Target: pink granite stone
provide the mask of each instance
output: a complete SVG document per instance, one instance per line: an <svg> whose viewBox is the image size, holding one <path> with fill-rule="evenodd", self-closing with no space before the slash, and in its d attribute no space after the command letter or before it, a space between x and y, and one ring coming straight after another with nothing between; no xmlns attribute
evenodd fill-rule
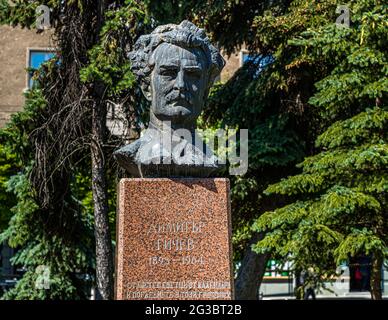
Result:
<svg viewBox="0 0 388 320"><path fill-rule="evenodd" d="M229 180L224 178L137 178L135 179L122 179L119 184L119 194L116 266L116 299L191 300L219 299L224 300L233 299L233 284Z"/></svg>

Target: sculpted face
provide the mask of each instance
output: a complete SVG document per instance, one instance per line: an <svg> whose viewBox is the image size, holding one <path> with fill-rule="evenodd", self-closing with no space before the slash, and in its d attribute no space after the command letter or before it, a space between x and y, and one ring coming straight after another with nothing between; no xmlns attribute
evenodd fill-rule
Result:
<svg viewBox="0 0 388 320"><path fill-rule="evenodd" d="M150 61L154 66L151 76L151 120L156 126L161 121L171 121L172 126L176 127L187 128L195 127L195 122L201 111L204 103L207 80L207 60L204 52L199 48L184 48L168 43L162 43L154 51Z"/></svg>

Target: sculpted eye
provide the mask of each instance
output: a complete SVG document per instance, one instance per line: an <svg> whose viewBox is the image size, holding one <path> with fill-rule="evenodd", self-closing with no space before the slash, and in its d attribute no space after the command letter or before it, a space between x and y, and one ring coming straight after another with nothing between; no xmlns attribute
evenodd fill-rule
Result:
<svg viewBox="0 0 388 320"><path fill-rule="evenodd" d="M163 69L159 71L160 75L167 77L176 77L177 75L177 71L173 69Z"/></svg>
<svg viewBox="0 0 388 320"><path fill-rule="evenodd" d="M188 70L187 72L190 77L196 78L200 78L201 76L201 71L196 69L192 70Z"/></svg>

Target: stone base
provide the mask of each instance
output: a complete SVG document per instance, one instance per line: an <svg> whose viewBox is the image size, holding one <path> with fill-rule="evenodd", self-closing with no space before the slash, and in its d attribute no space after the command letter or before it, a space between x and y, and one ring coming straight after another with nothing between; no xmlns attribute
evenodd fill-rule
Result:
<svg viewBox="0 0 388 320"><path fill-rule="evenodd" d="M224 178L136 178L134 179L121 179L119 186L119 195L116 264L116 299L141 300L151 299L156 300L224 300L233 299L233 279L231 237L231 225L229 191L229 180Z"/></svg>

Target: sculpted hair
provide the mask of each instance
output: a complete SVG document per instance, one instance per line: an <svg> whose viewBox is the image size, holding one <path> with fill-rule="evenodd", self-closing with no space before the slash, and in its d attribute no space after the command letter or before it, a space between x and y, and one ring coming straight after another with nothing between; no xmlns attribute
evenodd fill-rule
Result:
<svg viewBox="0 0 388 320"><path fill-rule="evenodd" d="M206 35L204 30L199 28L189 21L185 20L180 25L170 24L164 25L157 27L151 34L140 36L136 43L133 50L128 55L131 62L131 68L142 88L143 92L147 95L150 91L150 76L153 69L154 65L149 62L153 52L160 44L165 42L186 48L201 48L207 57L208 75L207 88L205 98L214 81L221 71L225 64L224 60L217 49L211 44L209 39Z"/></svg>

